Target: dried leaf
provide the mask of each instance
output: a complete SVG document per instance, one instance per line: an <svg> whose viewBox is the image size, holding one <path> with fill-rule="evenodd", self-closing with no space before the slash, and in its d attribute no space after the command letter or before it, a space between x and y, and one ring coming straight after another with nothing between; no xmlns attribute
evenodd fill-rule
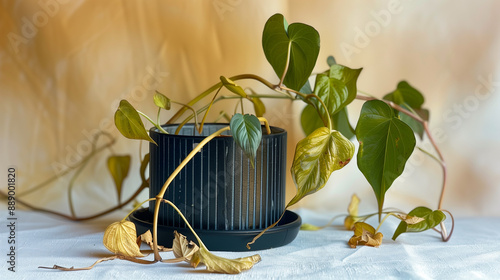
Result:
<svg viewBox="0 0 500 280"><path fill-rule="evenodd" d="M346 217L344 221L344 225L347 230L353 230L354 226L355 223L360 220L358 217L358 209L360 201L359 197L355 194L353 194L351 200L350 204L348 206L348 210L349 216Z"/></svg>
<svg viewBox="0 0 500 280"><path fill-rule="evenodd" d="M425 220L425 219L420 217L407 215L398 215L401 219L409 225L416 224Z"/></svg>
<svg viewBox="0 0 500 280"><path fill-rule="evenodd" d="M379 232L375 232L375 229L370 225L363 222L358 222L354 224L354 235L349 239L348 243L351 248L356 248L357 245L363 245L368 246L377 247L382 244L383 234Z"/></svg>
<svg viewBox="0 0 500 280"><path fill-rule="evenodd" d="M186 236L179 234L176 230L174 233L173 249L174 256L177 258L181 258L189 263L191 259L195 252L199 250L199 247L192 241L188 242Z"/></svg>
<svg viewBox="0 0 500 280"><path fill-rule="evenodd" d="M106 228L103 239L103 243L106 248L110 251L115 254L120 255L131 257L145 257L140 251L140 249L136 242L137 237L135 225L129 221L121 221L113 223Z"/></svg>
<svg viewBox="0 0 500 280"><path fill-rule="evenodd" d="M199 250L195 252L191 259L191 265L196 268L200 263L204 263L208 271L213 272L223 273L230 274L237 274L245 270L252 268L254 264L260 262L261 258L258 254L243 258L233 259L229 259L217 256L209 252L206 248L202 246Z"/></svg>
<svg viewBox="0 0 500 280"><path fill-rule="evenodd" d="M148 230L148 231L138 237L137 242L138 240L138 244L140 247L141 242L143 242L150 246L151 249L154 250L154 247L153 238L150 230ZM173 249L164 247L165 246L158 245L158 250L164 252L173 251L171 250Z"/></svg>

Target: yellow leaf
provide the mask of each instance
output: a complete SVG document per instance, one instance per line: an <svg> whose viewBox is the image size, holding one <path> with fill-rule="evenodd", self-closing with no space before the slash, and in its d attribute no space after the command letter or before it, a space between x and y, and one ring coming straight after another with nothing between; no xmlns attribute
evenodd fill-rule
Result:
<svg viewBox="0 0 500 280"><path fill-rule="evenodd" d="M137 238L135 225L129 221L121 221L113 223L106 228L103 239L103 243L106 248L110 251L115 254L120 255L131 257L145 257L140 251L139 247L136 242Z"/></svg>
<svg viewBox="0 0 500 280"><path fill-rule="evenodd" d="M354 224L354 235L349 239L348 243L351 248L356 248L357 245L363 245L368 246L377 247L382 244L383 234L379 232L375 232L375 229L370 225L363 222L358 222Z"/></svg>
<svg viewBox="0 0 500 280"><path fill-rule="evenodd" d="M300 230L316 231L322 229L322 227L320 227L310 224L302 224L300 228Z"/></svg>
<svg viewBox="0 0 500 280"><path fill-rule="evenodd" d="M354 224L361 219L358 218L358 209L360 201L359 197L355 194L353 194L351 200L351 201L348 207L348 212L349 214L344 221L344 225L347 230L351 230L354 228Z"/></svg>
<svg viewBox="0 0 500 280"><path fill-rule="evenodd" d="M198 251L196 251L191 259L191 265L196 268L199 263L204 263L208 271L213 272L223 273L230 274L237 274L245 270L252 268L254 264L260 262L261 258L258 254L243 258L233 259L229 259L217 256L209 252L206 248L202 246Z"/></svg>
<svg viewBox="0 0 500 280"><path fill-rule="evenodd" d="M192 241L188 242L186 236L179 234L176 230L174 233L173 249L174 256L177 258L181 258L189 263L191 259L195 252L199 250L199 247Z"/></svg>

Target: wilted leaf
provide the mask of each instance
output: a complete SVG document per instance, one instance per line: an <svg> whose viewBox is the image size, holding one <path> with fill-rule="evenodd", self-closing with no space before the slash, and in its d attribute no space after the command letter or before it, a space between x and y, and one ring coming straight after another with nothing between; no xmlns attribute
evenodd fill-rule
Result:
<svg viewBox="0 0 500 280"><path fill-rule="evenodd" d="M124 179L128 176L129 169L130 165L130 160L131 158L129 154L124 156L109 156L107 163L108 169L114 181L117 193L119 203L121 203L121 192Z"/></svg>
<svg viewBox="0 0 500 280"><path fill-rule="evenodd" d="M312 231L316 231L322 229L322 227L320 227L310 224L303 224L300 226L300 230Z"/></svg>
<svg viewBox="0 0 500 280"><path fill-rule="evenodd" d="M199 250L199 247L192 241L188 242L186 236L179 234L176 230L174 233L173 250L174 256L179 259L189 262L194 254Z"/></svg>
<svg viewBox="0 0 500 280"><path fill-rule="evenodd" d="M386 192L390 187L395 179L401 175L404 169L406 162L412 153L414 149L416 142L414 134L410 127L396 117L391 107L382 101L376 100L364 102L361 113L356 129L356 135L360 143L357 158L358 167L372 187L377 199L380 213L382 209Z"/></svg>
<svg viewBox="0 0 500 280"><path fill-rule="evenodd" d="M154 244L152 235L150 229L143 234L138 237L137 242L140 247L140 243L143 242L147 244L153 251L154 249ZM158 245L158 250L161 251L165 252L172 251L172 250L173 249L164 247L165 246Z"/></svg>
<svg viewBox="0 0 500 280"><path fill-rule="evenodd" d="M424 218L414 216L406 215L398 215L401 219L409 225L415 224L425 220Z"/></svg>
<svg viewBox="0 0 500 280"><path fill-rule="evenodd" d="M293 23L289 25L282 14L275 14L269 18L264 27L262 41L263 48L266 58L269 62L277 75L281 78L288 63L288 68L284 79L284 83L287 87L299 91L305 83L310 75L316 63L320 47L320 40L319 33L311 26L301 23Z"/></svg>
<svg viewBox="0 0 500 280"><path fill-rule="evenodd" d="M321 127L302 140L297 143L295 154L291 169L292 177L297 188L297 193L293 199L289 202L287 207L296 203L302 198L319 190L324 187L332 172L342 168L349 163L354 153L354 144L337 131L331 131L325 127Z"/></svg>
<svg viewBox="0 0 500 280"><path fill-rule="evenodd" d="M168 110L170 110L171 106L171 102L169 98L162 94L157 91L156 92L153 98L154 100L155 105L161 108Z"/></svg>
<svg viewBox="0 0 500 280"><path fill-rule="evenodd" d="M129 139L133 139L146 140L156 144L156 142L150 137L145 128L140 116L132 105L126 100L121 100L119 107L115 113L114 119L115 125L122 135Z"/></svg>
<svg viewBox="0 0 500 280"><path fill-rule="evenodd" d="M220 76L220 79L224 87L225 87L232 92L244 98L248 97L247 96L247 95L243 89L233 81L228 78L224 77L225 76Z"/></svg>
<svg viewBox="0 0 500 280"><path fill-rule="evenodd" d="M223 273L230 274L237 274L248 269L252 268L254 264L260 262L261 258L258 254L243 258L233 259L229 259L217 256L208 251L203 245L199 250L194 253L191 260L191 265L196 268L200 263L204 263L208 271L213 272Z"/></svg>
<svg viewBox="0 0 500 280"><path fill-rule="evenodd" d="M103 243L106 248L110 251L115 254L120 255L131 257L141 257L145 256L140 252L140 249L136 242L137 237L136 233L136 229L134 223L127 221L121 221L119 222L115 222L108 226L105 231L103 239Z"/></svg>
<svg viewBox="0 0 500 280"><path fill-rule="evenodd" d="M445 220L446 216L442 211L438 210L433 211L426 207L417 207L408 213L408 217L412 217L411 218L409 223L405 221L401 221L392 238L394 241L401 234L407 232L421 232L435 227ZM410 223L416 221L420 218L423 219L418 222L414 223Z"/></svg>
<svg viewBox="0 0 500 280"><path fill-rule="evenodd" d="M263 117L266 111L266 108L264 104L261 100L261 99L257 97L253 97L252 100L254 107L255 112L257 117Z"/></svg>
<svg viewBox="0 0 500 280"><path fill-rule="evenodd" d="M351 230L354 228L354 224L359 220L358 215L358 209L360 200L358 196L354 193L351 198L351 202L348 206L348 210L349 216L347 216L344 222L344 225L347 230Z"/></svg>
<svg viewBox="0 0 500 280"><path fill-rule="evenodd" d="M354 235L350 239L348 243L351 248L356 248L356 246L361 245L376 247L382 244L383 234L379 232L375 232L375 229L370 225L363 222L358 222L354 224Z"/></svg>
<svg viewBox="0 0 500 280"><path fill-rule="evenodd" d="M262 137L262 131L260 122L256 116L247 114L242 115L238 113L233 116L230 123L230 129L234 140L237 145L242 148L245 154L250 160L253 167L256 154L257 150L260 145Z"/></svg>

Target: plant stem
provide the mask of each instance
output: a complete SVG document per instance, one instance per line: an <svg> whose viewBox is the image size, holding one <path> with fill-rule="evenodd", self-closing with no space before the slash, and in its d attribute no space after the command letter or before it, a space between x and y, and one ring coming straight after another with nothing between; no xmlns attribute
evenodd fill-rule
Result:
<svg viewBox="0 0 500 280"><path fill-rule="evenodd" d="M385 216L380 222L376 230L374 231L377 232L378 232L381 226L389 216L393 216L399 219L401 219L396 215L395 214L395 213L390 212L385 215Z"/></svg>
<svg viewBox="0 0 500 280"><path fill-rule="evenodd" d="M174 205L171 201L164 199L162 199L163 202L168 204L172 207L173 207L175 211L179 214L187 226L191 231L199 243L200 248L201 247L204 247L206 250L206 247L199 236L196 233L190 224L182 213L175 204Z"/></svg>
<svg viewBox="0 0 500 280"><path fill-rule="evenodd" d="M275 85L274 85L268 81L261 77L253 74L240 74L242 75L238 75L228 78L231 80L235 81L245 79L251 79L256 80L268 87L268 88L273 89L275 88ZM221 86L222 86L222 82L217 83L206 90L189 102L188 101L187 105L192 106L202 99ZM187 109L188 108L183 107L176 112L167 122L167 124L171 124L175 122Z"/></svg>
<svg viewBox="0 0 500 280"><path fill-rule="evenodd" d="M207 116L218 94L222 88L224 86L220 86L222 87L219 87L211 101L206 111L205 112L204 116L200 125L199 131L199 134L202 134L204 124ZM196 114L193 115L196 116Z"/></svg>
<svg viewBox="0 0 500 280"><path fill-rule="evenodd" d="M138 110L136 110L138 114L142 115L144 117L150 122L158 129L163 133L166 134L168 134L168 132L164 130L161 126L162 125L160 125L156 123L150 118L145 114Z"/></svg>
<svg viewBox="0 0 500 280"><path fill-rule="evenodd" d="M189 105L174 101L171 101L172 103L184 106L191 110L193 113L195 121L195 128L201 131L201 129L199 127L198 120L197 116L196 111L192 106L189 106ZM179 126L176 131L175 133L177 136L182 126Z"/></svg>
<svg viewBox="0 0 500 280"><path fill-rule="evenodd" d="M145 203L156 199L157 198L150 198L140 203L133 208L121 221L123 222L124 221L134 212L138 209Z"/></svg>
<svg viewBox="0 0 500 280"><path fill-rule="evenodd" d="M160 261L161 257L158 252L157 233L158 220L160 203L168 187L177 175L184 167L203 147L205 145L211 140L217 136L221 135L224 132L230 129L228 126L223 128L208 136L199 143L186 157L177 167L168 178L164 184L162 188L158 194L155 199L156 199L153 221L153 248L154 252L155 260Z"/></svg>
<svg viewBox="0 0 500 280"><path fill-rule="evenodd" d="M259 121L264 123L265 125L266 130L267 134L271 134L271 130L269 124L269 123L266 118L262 117L258 117Z"/></svg>
<svg viewBox="0 0 500 280"><path fill-rule="evenodd" d="M327 116L327 123L325 123L325 126L327 126L331 132L332 129L333 131L333 127L330 115L329 115L327 106L326 105L320 97L315 94L308 94L305 99L306 100L310 99L311 98L315 98L318 100L325 111L325 115ZM319 114L319 108L315 108L318 112Z"/></svg>
<svg viewBox="0 0 500 280"><path fill-rule="evenodd" d="M77 178L81 173L89 161L90 157L88 157L82 164L78 170L75 173L71 179L68 185L68 202L70 210L71 215L72 217L76 217L76 214L74 208L72 197L72 192L74 184Z"/></svg>

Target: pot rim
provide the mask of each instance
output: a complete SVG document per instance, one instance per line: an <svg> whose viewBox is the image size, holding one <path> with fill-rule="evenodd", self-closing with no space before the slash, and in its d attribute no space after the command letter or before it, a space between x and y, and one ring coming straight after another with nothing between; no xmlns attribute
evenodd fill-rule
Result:
<svg viewBox="0 0 500 280"><path fill-rule="evenodd" d="M199 135L196 130L197 135L173 134L167 134L160 132L158 128L153 127L149 130L151 134L155 134L161 137L189 138L194 139L204 139L209 135ZM261 125L263 132L261 137L268 138L279 137L288 134L286 130L282 128L274 126L270 126L271 134L267 134L263 125ZM207 128L212 126L216 126L222 128L229 125L229 123L205 123L203 128ZM174 124L169 124L161 125L162 128L171 128L176 127L180 124L176 123ZM215 137L218 138L225 138L232 137L229 130L225 134ZM191 127L195 130L193 123L188 123L183 126L186 127Z"/></svg>

